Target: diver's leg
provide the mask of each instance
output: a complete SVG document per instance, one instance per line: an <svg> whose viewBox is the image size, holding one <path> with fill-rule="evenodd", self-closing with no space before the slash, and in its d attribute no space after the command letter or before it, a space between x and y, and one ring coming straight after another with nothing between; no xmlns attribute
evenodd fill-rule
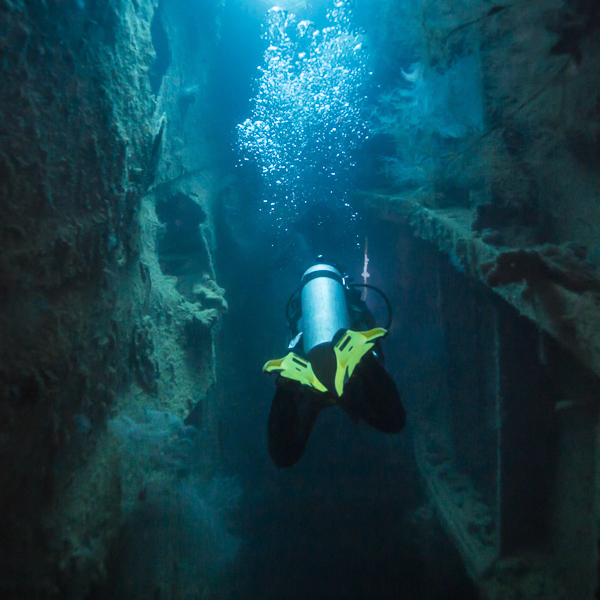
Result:
<svg viewBox="0 0 600 600"><path fill-rule="evenodd" d="M281 377L277 384L277 388L274 396L268 421L268 446L269 454L276 466L281 468L293 466L303 455L309 436L318 414L327 404L317 393L298 383Z"/></svg>
<svg viewBox="0 0 600 600"><path fill-rule="evenodd" d="M401 401L400 395L392 378L371 352L368 352L361 360L345 387L340 403L351 416L358 416L375 428L385 433L396 433L403 429L406 419L405 411Z"/></svg>

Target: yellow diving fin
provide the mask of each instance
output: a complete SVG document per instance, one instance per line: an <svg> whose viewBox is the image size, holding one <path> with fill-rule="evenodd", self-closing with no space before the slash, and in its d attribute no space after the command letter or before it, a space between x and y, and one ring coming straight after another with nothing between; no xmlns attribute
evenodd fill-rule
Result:
<svg viewBox="0 0 600 600"><path fill-rule="evenodd" d="M352 375L356 367L364 355L373 347L375 340L384 336L388 333L386 329L382 328L375 328L364 332L347 330L339 341L335 344L334 351L336 356L337 364L335 379L335 387L338 397L342 395L344 387Z"/></svg>
<svg viewBox="0 0 600 600"><path fill-rule="evenodd" d="M314 373L310 362L302 358L293 352L289 352L284 358L268 361L263 368L263 372L269 373L274 372L279 373L284 377L294 380L322 392L326 392L327 388L318 380Z"/></svg>

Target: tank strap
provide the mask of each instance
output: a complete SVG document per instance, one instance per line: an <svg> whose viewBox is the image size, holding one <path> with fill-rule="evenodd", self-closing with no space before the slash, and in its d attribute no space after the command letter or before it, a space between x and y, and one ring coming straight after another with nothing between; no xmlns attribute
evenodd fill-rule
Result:
<svg viewBox="0 0 600 600"><path fill-rule="evenodd" d="M375 328L365 332L348 330L344 334L334 347L337 363L335 379L335 387L338 397L342 395L344 387L351 377L356 367L362 358L373 346L376 340L384 336L388 333L386 329L382 328Z"/></svg>

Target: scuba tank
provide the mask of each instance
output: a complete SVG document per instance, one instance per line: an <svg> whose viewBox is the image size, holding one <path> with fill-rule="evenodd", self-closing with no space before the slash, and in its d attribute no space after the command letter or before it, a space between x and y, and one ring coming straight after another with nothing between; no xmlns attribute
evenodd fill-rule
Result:
<svg viewBox="0 0 600 600"><path fill-rule="evenodd" d="M315 376L329 389L333 389L337 364L332 342L336 334L341 330L346 330L350 328L350 321L343 278L341 273L333 266L326 264L317 264L306 271L303 275L301 281L302 343L305 354L309 357Z"/></svg>

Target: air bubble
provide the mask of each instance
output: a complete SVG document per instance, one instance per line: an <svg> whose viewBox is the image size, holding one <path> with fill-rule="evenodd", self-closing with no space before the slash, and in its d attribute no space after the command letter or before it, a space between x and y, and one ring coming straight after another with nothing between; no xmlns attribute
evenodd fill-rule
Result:
<svg viewBox="0 0 600 600"><path fill-rule="evenodd" d="M270 10L264 33L266 50L258 81L257 95L252 101L251 117L237 127L239 148L244 163L253 162L257 165L263 184L263 195L277 223L290 223L324 198L347 210L345 200L353 189L355 153L369 133L366 112L365 88L368 78L366 53L360 35L352 29L349 2L335 0L333 10L328 11L329 25L319 32L310 21L296 22L294 15L276 7ZM336 176L335 193L332 189L331 176Z"/></svg>

